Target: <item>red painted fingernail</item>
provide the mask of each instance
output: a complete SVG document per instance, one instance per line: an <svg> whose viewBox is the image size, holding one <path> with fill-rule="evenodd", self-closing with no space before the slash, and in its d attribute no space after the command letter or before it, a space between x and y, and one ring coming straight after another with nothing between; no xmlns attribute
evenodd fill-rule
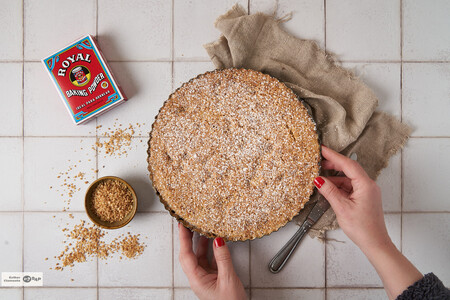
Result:
<svg viewBox="0 0 450 300"><path fill-rule="evenodd" d="M225 243L223 239L224 238L219 237L215 239L214 242L214 246L217 248L219 248L225 245Z"/></svg>
<svg viewBox="0 0 450 300"><path fill-rule="evenodd" d="M316 177L314 180L314 182L315 186L319 189L321 188L325 181L320 177Z"/></svg>

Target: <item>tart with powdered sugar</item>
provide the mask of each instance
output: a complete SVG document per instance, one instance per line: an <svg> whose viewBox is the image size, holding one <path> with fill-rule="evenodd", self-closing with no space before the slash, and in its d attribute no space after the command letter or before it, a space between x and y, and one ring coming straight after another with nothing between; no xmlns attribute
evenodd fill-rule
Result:
<svg viewBox="0 0 450 300"><path fill-rule="evenodd" d="M153 185L166 209L187 227L209 237L222 237L227 240L245 240L259 238L279 229L299 213L313 193L314 179L319 173L320 147L314 123L303 104L288 87L273 77L256 71L244 69L225 69L204 73L184 84L171 95L160 110L152 126L148 151L148 168Z"/></svg>

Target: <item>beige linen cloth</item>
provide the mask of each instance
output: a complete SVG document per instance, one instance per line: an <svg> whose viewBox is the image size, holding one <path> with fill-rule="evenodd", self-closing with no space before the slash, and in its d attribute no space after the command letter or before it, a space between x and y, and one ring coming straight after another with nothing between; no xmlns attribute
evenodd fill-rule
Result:
<svg viewBox="0 0 450 300"><path fill-rule="evenodd" d="M257 70L270 75L282 81L309 105L319 133L321 143L348 156L355 151L357 159L372 179L376 179L382 169L388 165L389 158L403 146L410 133L410 128L386 113L375 111L378 101L373 91L349 71L341 67L313 41L300 39L289 34L280 28L281 21L271 16L260 13L248 15L242 7L235 5L231 10L217 19L215 25L223 34L218 40L204 46L216 68L240 67ZM333 210L329 209L309 232L311 236L323 239L325 231L339 228ZM317 192L294 220L301 225L318 197Z"/></svg>

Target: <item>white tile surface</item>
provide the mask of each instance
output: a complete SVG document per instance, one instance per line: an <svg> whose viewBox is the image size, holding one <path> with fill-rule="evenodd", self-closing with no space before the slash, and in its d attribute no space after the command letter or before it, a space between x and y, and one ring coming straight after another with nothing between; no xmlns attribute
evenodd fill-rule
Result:
<svg viewBox="0 0 450 300"><path fill-rule="evenodd" d="M174 51L175 59L200 59L209 60L206 50L203 47L204 44L214 41L219 38L220 32L214 28L214 23L217 17L225 13L236 3L240 4L246 11L249 3L243 0L200 0L194 1L174 0Z"/></svg>
<svg viewBox="0 0 450 300"><path fill-rule="evenodd" d="M339 229L338 230L327 233L327 238L334 239L327 242L327 254L326 258L327 262L327 286L332 287L382 287L382 284L375 270L367 259L357 246ZM386 214L385 220L389 235L398 249L400 246L400 240L401 222L400 214Z"/></svg>
<svg viewBox="0 0 450 300"><path fill-rule="evenodd" d="M83 0L77 1L26 0L22 1L3 1L0 13L0 37L4 42L0 50L0 88L3 92L0 107L3 113L0 123L0 203L0 253L18 252L11 257L0 259L0 270L6 264L18 264L22 270L22 248L25 255L25 271L44 271L44 288L26 288L25 299L121 299L125 298L176 299L197 299L190 289L178 261L179 248L177 223L163 209L151 187L146 168L146 144L153 119L172 91L191 78L215 68L202 45L218 39L221 33L213 27L214 20L234 5L237 1L203 0L191 1L137 0L130 3L124 0ZM292 20L279 25L295 36L316 40L329 51L333 52L371 88L380 100L378 109L392 113L414 128L413 136L439 138L412 138L402 154L392 158L377 180L382 190L384 211L398 213L387 216L388 228L396 244L400 246L401 185L403 189L403 251L424 272L433 271L445 282L449 282L450 274L443 262L449 261L449 181L450 124L449 117L450 65L449 2L444 0L382 0L375 3L369 0L279 0L277 18L293 12ZM301 298L328 299L387 299L377 275L360 251L339 231L329 233L328 237L334 237L347 243L328 242L327 249L329 290L325 292L325 245L306 237L285 269L276 276L268 272L267 265L272 257L297 229L293 224L280 231L257 241L230 244L235 266L245 285L253 290L253 299L280 298ZM84 171L89 182L99 176L113 174L129 180L138 193L140 214L124 230L148 236L148 247L144 255L133 261L114 259L102 261L99 282L96 259L63 272L48 270L56 263L50 260L62 250L64 236L60 229L68 222L72 225L85 216L83 201L87 183L75 181L77 188L69 209L80 212L74 220L62 211L67 190L60 189L65 177L57 178L59 172L64 172L75 165L69 177ZM130 101L85 125L74 125L62 101L39 60L86 33L97 35L101 47ZM91 149L97 133L101 135L115 124L127 125L145 122L136 132L127 156L104 158L101 150L97 161L96 151ZM275 0L237 0L247 11L272 13L276 6ZM22 299L23 289L0 289L0 299ZM24 247L22 243L22 225L14 226L8 220L22 218L22 208L26 209ZM403 42L403 70L400 66L400 43ZM307 276L298 271L299 266L312 270ZM403 21L403 41L400 34L401 16ZM98 164L100 174L92 172ZM421 211L443 212L421 214ZM72 289L79 286L92 288Z"/></svg>
<svg viewBox="0 0 450 300"><path fill-rule="evenodd" d="M450 118L448 118L450 107L449 94L450 96L450 63L407 63L403 65L403 121L411 125L414 129L413 136L450 136Z"/></svg>
<svg viewBox="0 0 450 300"><path fill-rule="evenodd" d="M174 265L174 286L177 287L190 287L188 279L182 269L179 259L180 248L179 241L179 233L178 226L176 220L173 220L173 239L174 251L173 255ZM198 234L194 233L193 240L193 249L196 249L199 236Z"/></svg>
<svg viewBox="0 0 450 300"><path fill-rule="evenodd" d="M0 104L0 109L3 113L0 122L0 136L22 136L22 108L23 104L22 95L22 63L0 63L0 89L3 95Z"/></svg>
<svg viewBox="0 0 450 300"><path fill-rule="evenodd" d="M84 211L84 196L87 188L92 181L96 179L94 171L96 166L95 159L95 151L91 148L95 143L95 138L75 138L67 137L65 138L25 138L24 153L24 164L25 168L24 181L24 192L25 210L30 211L61 211L66 208L71 211ZM63 184L70 183L75 185L76 189L70 189ZM77 178L73 178L81 172L85 174L83 179ZM69 192L73 190L73 196L70 197ZM70 199L70 205L66 202ZM68 174L59 174L68 172Z"/></svg>
<svg viewBox="0 0 450 300"><path fill-rule="evenodd" d="M250 273L249 266L249 241L245 242L227 242L227 246L229 247L231 254L235 271L245 287L249 286ZM173 242L174 246L174 287L189 287L189 282L185 274L182 269L181 265L179 261L179 253L180 249L179 244L179 235L178 224L175 219L173 222L174 230ZM193 248L195 252L197 248L197 243L199 236L196 232L193 239L194 241ZM211 259L213 255L212 242L214 241L210 239L209 246L209 259Z"/></svg>
<svg viewBox="0 0 450 300"><path fill-rule="evenodd" d="M245 242L226 242L230 250L233 263L236 272L238 276L242 282L245 288L249 287L250 281L250 264L249 241Z"/></svg>
<svg viewBox="0 0 450 300"><path fill-rule="evenodd" d="M75 125L62 100L43 66L40 62L34 63L25 63L24 72L24 132L26 136L95 136L96 130L95 120L92 120L87 123L80 125Z"/></svg>
<svg viewBox="0 0 450 300"><path fill-rule="evenodd" d="M125 257L121 260L119 254L116 254L107 260L99 260L98 281L99 286L103 287L112 286L125 286L129 287L133 286L146 287L168 287L172 286L172 251L171 236L172 230L171 225L172 220L168 213L138 213L128 225L122 228L112 231L105 237L105 241L111 240L120 234L129 232L133 234L140 234L140 241L144 242L147 246L142 254L135 259L129 259Z"/></svg>
<svg viewBox="0 0 450 300"><path fill-rule="evenodd" d="M26 287L24 294L24 300L39 300L43 299L48 300L58 300L62 299L67 300L75 300L79 299L88 300L93 300L97 299L97 292L96 288L30 288Z"/></svg>
<svg viewBox="0 0 450 300"><path fill-rule="evenodd" d="M375 289L327 289L327 300L358 300L362 299L367 300L373 300L388 299L387 295L384 289Z"/></svg>
<svg viewBox="0 0 450 300"><path fill-rule="evenodd" d="M173 89L175 90L180 87L183 83L187 82L191 79L194 78L200 74L210 71L214 70L215 68L212 62L174 62L174 84Z"/></svg>
<svg viewBox="0 0 450 300"><path fill-rule="evenodd" d="M403 152L404 158L403 171L404 190L403 211L450 211L450 203L449 199L450 189L450 176L449 172L450 168L450 161L448 158L450 151L450 138L421 138L419 139L411 139L407 144Z"/></svg>
<svg viewBox="0 0 450 300"><path fill-rule="evenodd" d="M72 240L67 238L62 230L64 228L71 230L76 224L80 224L80 220L84 220L87 227L93 226L92 225L85 213L73 213L74 219L69 218L68 213L58 212L49 213L47 212L26 212L24 215L24 271L35 272L43 272L43 278L44 286L59 287L73 287L77 286L90 287L95 287L97 283L97 261L96 257L88 257L86 262L82 263L76 263L73 268L67 268L62 271L57 271L53 269L59 261L53 256L58 256L63 251L65 246L64 241L72 242Z"/></svg>
<svg viewBox="0 0 450 300"><path fill-rule="evenodd" d="M22 211L22 183L23 179L22 162L22 138L0 138L0 169L3 170L0 174L0 211Z"/></svg>
<svg viewBox="0 0 450 300"><path fill-rule="evenodd" d="M100 0L98 3L99 14L98 15L98 39L102 50L109 60L144 60L167 59L171 59L171 1L157 0L145 1L147 0L140 0L131 2L123 0Z"/></svg>
<svg viewBox="0 0 450 300"><path fill-rule="evenodd" d="M325 299L325 294L324 289L252 289L252 299L259 300L268 300L275 299L279 300L302 299L314 299L316 300Z"/></svg>
<svg viewBox="0 0 450 300"><path fill-rule="evenodd" d="M193 291L189 288L178 288L174 289L174 299L177 300L197 300L198 298Z"/></svg>
<svg viewBox="0 0 450 300"><path fill-rule="evenodd" d="M426 0L405 0L403 3L403 59L408 60L450 60L450 36L447 32L450 27L450 2L446 0L439 0L431 2Z"/></svg>
<svg viewBox="0 0 450 300"><path fill-rule="evenodd" d="M73 1L67 0L63 0L56 3L50 0L37 1L31 0L24 0L24 39L24 54L26 60L39 60L48 55L64 47L76 39L86 34L91 34L95 35L96 29L96 5L95 1L85 0L76 1L76 6Z"/></svg>
<svg viewBox="0 0 450 300"><path fill-rule="evenodd" d="M2 299L15 300L19 300L23 299L23 289L21 288L1 288L0 291L0 298Z"/></svg>
<svg viewBox="0 0 450 300"><path fill-rule="evenodd" d="M168 300L172 299L172 289L162 289L140 288L99 288L99 300L120 300L124 299L135 300Z"/></svg>
<svg viewBox="0 0 450 300"><path fill-rule="evenodd" d="M328 0L326 3L326 40L327 49L336 54L340 59L347 60L366 60L370 61L385 60L396 60L400 59L400 5L399 0L383 0L377 1L376 6L372 0Z"/></svg>
<svg viewBox="0 0 450 300"><path fill-rule="evenodd" d="M21 212L8 213L4 212L0 212L0 228L2 229L0 232L0 272L22 272L22 235L23 221Z"/></svg>
<svg viewBox="0 0 450 300"><path fill-rule="evenodd" d="M403 215L403 237L402 244L403 254L424 274L432 272L441 279L440 280L448 287L450 280L450 271L448 263L450 260L450 213L433 213L425 214L417 213L405 214Z"/></svg>
<svg viewBox="0 0 450 300"><path fill-rule="evenodd" d="M171 92L171 64L168 62L144 63L126 62L121 63L111 63L111 67L129 100L118 107L98 117L98 125L103 125L98 131L99 136L102 136L104 132L113 127L115 123L120 124L126 127L131 123L135 128L135 136L147 136L151 129L151 126L160 108ZM141 128L135 127L136 123L142 124Z"/></svg>
<svg viewBox="0 0 450 300"><path fill-rule="evenodd" d="M4 41L0 50L0 61L5 60L22 60L22 43L23 39L22 16L22 1L2 1L2 9L0 12L0 18L1 22L0 31L0 40Z"/></svg>
<svg viewBox="0 0 450 300"><path fill-rule="evenodd" d="M175 288L174 291L174 299L177 300L197 300L199 299L195 294L190 288ZM247 297L249 297L249 292L246 288L245 292L247 293Z"/></svg>
<svg viewBox="0 0 450 300"><path fill-rule="evenodd" d="M284 227L268 236L251 241L251 273L252 287L324 287L324 270L325 266L324 261L325 249L324 244L316 239L312 239L308 236L304 237L289 261L280 273L276 274L272 274L268 268L268 264L273 257L281 248L293 235L297 230L299 226L291 222ZM298 270L314 270L310 272L303 272Z"/></svg>
<svg viewBox="0 0 450 300"><path fill-rule="evenodd" d="M136 193L138 198L138 211L165 211L164 207L160 201L153 188L149 176L147 159L148 139L146 138L132 138L130 147L127 150L127 156L120 158L106 154L103 148L99 148L98 155L99 170L98 175L99 177L110 176L117 176L127 181L132 186ZM106 141L103 138L99 141Z"/></svg>
<svg viewBox="0 0 450 300"><path fill-rule="evenodd" d="M372 89L379 100L377 110L387 112L399 118L401 114L400 91L400 86L401 76L400 74L401 68L399 63L344 63L343 66L350 69L365 83Z"/></svg>
<svg viewBox="0 0 450 300"><path fill-rule="evenodd" d="M292 12L292 19L287 22L281 24L282 28L298 38L315 40L323 49L324 45L325 36L324 23L324 0L304 0L296 1L282 0L278 2L278 8L275 15L280 18ZM272 15L276 7L276 2L272 0L254 0L250 2L250 10L251 14L258 12L262 12L269 15Z"/></svg>
<svg viewBox="0 0 450 300"><path fill-rule="evenodd" d="M401 157L400 153L398 153L390 158L388 167L382 170L381 173L377 179L377 184L380 186L382 194L383 210L389 212L401 212Z"/></svg>

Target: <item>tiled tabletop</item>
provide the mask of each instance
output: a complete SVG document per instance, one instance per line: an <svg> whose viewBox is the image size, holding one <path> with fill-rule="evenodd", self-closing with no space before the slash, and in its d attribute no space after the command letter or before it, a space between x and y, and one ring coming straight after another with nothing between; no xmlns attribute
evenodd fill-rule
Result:
<svg viewBox="0 0 450 300"><path fill-rule="evenodd" d="M44 272L44 287L28 288L0 288L0 299L196 299L178 263L178 230L175 222L164 210L151 188L146 169L146 140L153 118L168 95L183 82L200 73L214 68L201 45L218 38L219 32L213 27L214 19L238 2L251 13L259 11L272 13L276 3L272 0L136 0L131 2L123 0L31 0L15 1L1 0L0 21L0 88L2 92L0 130L0 272L29 271ZM353 69L376 93L380 101L380 109L390 112L415 128L411 138L401 152L391 158L389 167L383 171L378 181L382 188L388 230L395 244L424 273L434 271L449 287L450 276L450 95L450 1L443 0L278 0L278 17L293 11L293 20L280 25L298 37L316 40L321 46L336 54L346 67ZM275 276L266 267L269 260L297 228L290 224L278 232L259 240L230 245L236 269L252 299L386 299L380 280L367 260L340 230L328 233L329 241L324 244L307 236L284 271ZM93 260L62 272L48 270L56 262L51 258L60 252L63 235L60 227L87 219L83 209L83 187L75 193L69 209L75 218L69 219L59 192L49 186L59 186L58 172L75 164L72 173L85 172L88 183L99 176L116 175L131 182L142 201L137 216L128 226L113 233L110 237L129 231L141 234L148 248L137 260ZM96 36L120 83L131 101L85 125L74 127L39 59L86 33ZM128 156L119 158L104 155L103 150L91 147L107 128L116 123L146 123L134 135Z"/></svg>

